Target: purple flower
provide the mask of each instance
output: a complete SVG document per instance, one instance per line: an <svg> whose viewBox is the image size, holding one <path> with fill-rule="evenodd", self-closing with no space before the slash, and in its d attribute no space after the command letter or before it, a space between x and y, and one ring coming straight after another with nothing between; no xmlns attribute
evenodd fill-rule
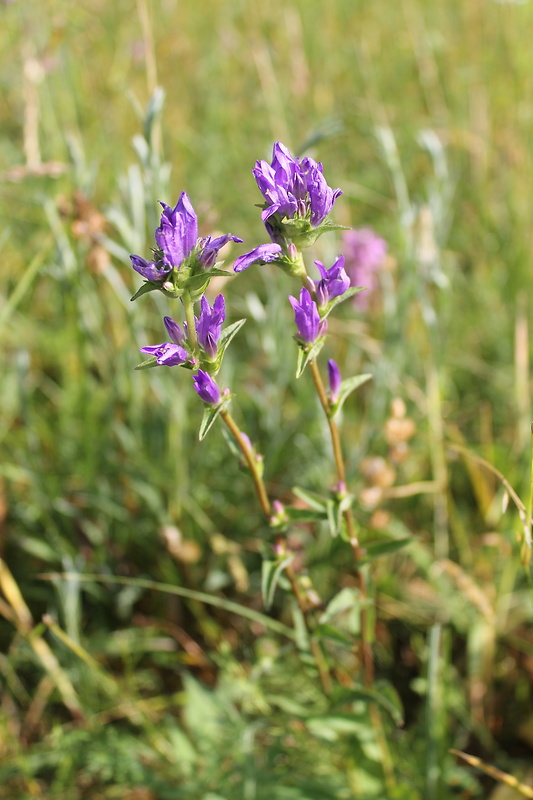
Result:
<svg viewBox="0 0 533 800"><path fill-rule="evenodd" d="M184 348L175 343L166 342L158 345L150 346L146 346L140 349L141 352L156 356L158 365L163 366L175 366L185 363L188 359L188 353Z"/></svg>
<svg viewBox="0 0 533 800"><path fill-rule="evenodd" d="M200 397L204 402L212 405L216 405L220 402L221 394L220 390L216 383L207 372L200 369L197 374L198 375L193 376L194 387Z"/></svg>
<svg viewBox="0 0 533 800"><path fill-rule="evenodd" d="M355 295L354 300L362 309L368 306L369 293L378 287L377 272L383 261L387 251L387 243L370 228L362 228L348 231L343 234L344 248L346 260L346 269L352 286L364 286L370 291Z"/></svg>
<svg viewBox="0 0 533 800"><path fill-rule="evenodd" d="M198 235L197 217L186 193L182 192L174 210L164 202L160 203L163 208L160 224L155 233L155 239L158 247L161 251L163 263L171 267L179 267L184 260L189 256L197 242Z"/></svg>
<svg viewBox="0 0 533 800"><path fill-rule="evenodd" d="M185 332L181 327L181 326L169 317L164 317L164 323L167 331L170 337L174 343L181 346L185 343L187 339L186 330L186 324L184 324Z"/></svg>
<svg viewBox="0 0 533 800"><path fill-rule="evenodd" d="M344 268L344 256L341 255L329 269L326 269L323 263L319 261L314 261L321 275L321 280L315 283L316 291L316 295L319 307L323 307L331 300L336 297L344 294L350 285L350 280Z"/></svg>
<svg viewBox="0 0 533 800"><path fill-rule="evenodd" d="M327 363L330 394L330 400L332 404L335 404L338 400L341 383L341 379L339 367L333 359L329 359Z"/></svg>
<svg viewBox="0 0 533 800"><path fill-rule="evenodd" d="M298 331L298 335L301 340L308 344L314 343L320 336L324 334L327 328L327 320L321 321L316 303L312 300L311 296L307 288L303 287L300 292L300 301L289 295L289 300L295 312L295 321Z"/></svg>
<svg viewBox="0 0 533 800"><path fill-rule="evenodd" d="M324 178L322 165L307 157L302 159L293 157L289 150L280 142L275 142L273 150L273 159L270 165L264 160L257 161L252 171L258 186L267 204L262 213L262 218L265 223L275 213L281 218L308 218L312 227L317 227L330 212L338 196L342 193L340 189L332 190Z"/></svg>
<svg viewBox="0 0 533 800"><path fill-rule="evenodd" d="M205 270L212 268L215 265L219 250L230 241L238 243L242 242L242 239L231 234L226 234L211 240L211 236L199 241L201 246L198 256L198 261Z"/></svg>
<svg viewBox="0 0 533 800"><path fill-rule="evenodd" d="M251 265L255 263L265 264L276 260L282 252L280 244L270 243L260 245L251 251L241 256L235 261L234 268L234 272L238 273L244 271Z"/></svg>
<svg viewBox="0 0 533 800"><path fill-rule="evenodd" d="M160 281L164 280L171 269L171 267L163 264L162 262L150 262L137 255L131 255L130 257L133 269L143 276L146 279L150 281Z"/></svg>
<svg viewBox="0 0 533 800"><path fill-rule="evenodd" d="M304 158L301 163L307 179L307 188L309 196L310 220L312 226L316 227L323 221L330 212L336 200L343 193L338 187L335 191L329 187L323 175L323 169L322 164L316 162L310 158Z"/></svg>
<svg viewBox="0 0 533 800"><path fill-rule="evenodd" d="M209 359L215 359L217 352L217 347L221 332L222 324L225 319L225 304L223 295L219 294L215 300L212 309L204 294L201 298L201 312L198 318L195 317L198 340L207 355Z"/></svg>
<svg viewBox="0 0 533 800"><path fill-rule="evenodd" d="M229 241L242 242L238 237L228 234L213 239L209 237L198 239L198 231L197 216L186 193L182 192L176 206L172 208L161 201L162 211L159 227L155 230L155 240L158 248L155 252L156 259L149 262L137 255L130 255L133 268L149 281L163 281L173 269L179 270L185 262L199 266L200 270L207 270L214 266L220 249Z"/></svg>

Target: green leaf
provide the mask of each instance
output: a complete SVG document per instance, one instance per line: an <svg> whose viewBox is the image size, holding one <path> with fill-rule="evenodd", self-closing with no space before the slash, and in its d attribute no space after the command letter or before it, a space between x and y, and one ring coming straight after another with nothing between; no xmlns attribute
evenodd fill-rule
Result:
<svg viewBox="0 0 533 800"><path fill-rule="evenodd" d="M331 538L336 538L341 530L342 520L342 512L340 504L333 499L329 499L327 503L327 517Z"/></svg>
<svg viewBox="0 0 533 800"><path fill-rule="evenodd" d="M131 298L132 303L134 301L143 295L153 291L161 290L161 284L159 283L148 281L143 284Z"/></svg>
<svg viewBox="0 0 533 800"><path fill-rule="evenodd" d="M180 288L190 292L192 295L199 296L203 294L209 283L209 273L199 273L201 274L194 275L188 278L182 283L180 280Z"/></svg>
<svg viewBox="0 0 533 800"><path fill-rule="evenodd" d="M298 649L303 652L310 652L310 646L308 630L304 616L295 599L291 597L291 609L293 618L295 639Z"/></svg>
<svg viewBox="0 0 533 800"><path fill-rule="evenodd" d="M338 628L329 623L318 624L313 631L313 638L318 640L327 639L346 646L353 647L354 642L353 638L349 636Z"/></svg>
<svg viewBox="0 0 533 800"><path fill-rule="evenodd" d="M158 366L157 361L157 356L151 356L150 358L142 362L135 367L135 370L139 370L152 368Z"/></svg>
<svg viewBox="0 0 533 800"><path fill-rule="evenodd" d="M318 493L298 487L293 487L292 490L293 494L308 504L313 509L327 513L327 505L328 499L321 496Z"/></svg>
<svg viewBox="0 0 533 800"><path fill-rule="evenodd" d="M339 391L339 396L334 408L332 416L336 416L340 411L346 399L353 391L373 377L371 374L360 374L362 375L355 376L342 381Z"/></svg>
<svg viewBox="0 0 533 800"><path fill-rule="evenodd" d="M220 405L216 406L206 405L199 431L199 440L202 441L205 437L220 413L221 407Z"/></svg>
<svg viewBox="0 0 533 800"><path fill-rule="evenodd" d="M310 522L327 519L327 511L320 510L296 508L288 506L290 507L285 507L285 514L291 522Z"/></svg>
<svg viewBox="0 0 533 800"><path fill-rule="evenodd" d="M416 541L416 537L406 537L408 538L389 540L367 544L363 545L364 557L358 562L358 566L362 566L381 556L391 554L396 552L415 541Z"/></svg>
<svg viewBox="0 0 533 800"><path fill-rule="evenodd" d="M292 561L294 557L294 552L283 559L274 561L268 560L264 560L262 564L262 578L261 583L263 602L267 611L271 607L279 580L284 570Z"/></svg>
<svg viewBox="0 0 533 800"><path fill-rule="evenodd" d="M228 395L216 406L205 404L204 414L199 431L199 441L203 440L214 423L220 412L232 399L233 395Z"/></svg>
<svg viewBox="0 0 533 800"><path fill-rule="evenodd" d="M343 688L334 694L335 704L333 708L339 708L347 703L357 702L358 701L373 702L389 714L392 719L397 726L402 726L404 723L404 712L402 703L398 694L394 688L388 681L377 680L372 688L358 687L354 689L349 689Z"/></svg>
<svg viewBox="0 0 533 800"><path fill-rule="evenodd" d="M339 622L339 617L343 616L343 621L342 626L352 634L357 634L360 629L360 610L362 603L361 595L359 590L355 588L345 587L338 592L331 600L320 618L320 624L329 624L334 621Z"/></svg>
<svg viewBox="0 0 533 800"><path fill-rule="evenodd" d="M244 318L230 325L222 331L219 342L218 347L218 354L223 355L226 349L234 337L245 323L246 319Z"/></svg>
<svg viewBox="0 0 533 800"><path fill-rule="evenodd" d="M335 307L357 294L364 291L365 287L363 286L352 286L342 294L338 295L331 300L329 302L325 308L325 311L321 311L322 320L329 316Z"/></svg>
<svg viewBox="0 0 533 800"><path fill-rule="evenodd" d="M206 272L202 273L210 278L217 277L234 277L233 273L228 270L222 269L218 269L216 265ZM223 263L222 261L217 263Z"/></svg>
<svg viewBox="0 0 533 800"><path fill-rule="evenodd" d="M301 376L308 363L316 357L322 348L325 342L325 335L317 340L309 349L299 346L296 376L297 380Z"/></svg>
<svg viewBox="0 0 533 800"><path fill-rule="evenodd" d="M314 244L319 237L325 233L338 230L350 230L346 226L338 225L326 220L319 226L315 228L311 228L308 222L306 228L298 231L296 225L290 225L291 222L296 222L291 220L283 221L283 233L292 239L296 246L300 249L306 248ZM295 230L291 234L291 229Z"/></svg>

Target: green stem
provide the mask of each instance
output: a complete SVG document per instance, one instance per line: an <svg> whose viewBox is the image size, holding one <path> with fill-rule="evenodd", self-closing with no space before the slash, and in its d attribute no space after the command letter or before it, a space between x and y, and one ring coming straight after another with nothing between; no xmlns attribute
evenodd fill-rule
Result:
<svg viewBox="0 0 533 800"><path fill-rule="evenodd" d="M182 298L187 324L187 335L190 347L194 355L197 356L199 351L196 330L196 326L194 314L194 302L191 297L190 292L184 291Z"/></svg>
<svg viewBox="0 0 533 800"><path fill-rule="evenodd" d="M247 445L239 428L227 410L224 407L220 412L221 417L234 438L238 446L250 469L257 495L261 505L262 510L269 521L272 514L271 506L257 463Z"/></svg>
<svg viewBox="0 0 533 800"><path fill-rule="evenodd" d="M343 514L358 573L359 586L363 602L361 608L361 652L364 676L366 686L371 687L374 680L374 670L373 655L371 645L371 633L369 626L368 610L365 603L368 593L365 575L357 566L361 558L361 550L356 531L351 508L347 508ZM339 482L346 483L346 470L340 442L339 430L331 415L331 407L316 360L312 359L309 363L313 379L321 405L327 418L330 431L336 466L337 475Z"/></svg>
<svg viewBox="0 0 533 800"><path fill-rule="evenodd" d="M236 423L226 409L222 409L220 415L236 442L250 469L255 488L265 517L270 521L272 513L271 505L257 464L251 452L247 446L240 430ZM324 693L329 695L331 691L331 680L328 669L318 643L312 639L307 613L305 599L302 595L298 582L290 563L285 571L289 580L293 594L298 604L310 638L311 648L319 674ZM279 539L282 534L277 534Z"/></svg>
<svg viewBox="0 0 533 800"><path fill-rule="evenodd" d="M339 431L337 426L331 415L331 406L316 362L313 358L309 363L312 376L320 402L327 419L330 432L337 474L338 482L346 483L346 471L341 447ZM344 513L344 517L348 530L350 541L356 557L356 561L360 559L360 549L352 514L351 509L347 509Z"/></svg>

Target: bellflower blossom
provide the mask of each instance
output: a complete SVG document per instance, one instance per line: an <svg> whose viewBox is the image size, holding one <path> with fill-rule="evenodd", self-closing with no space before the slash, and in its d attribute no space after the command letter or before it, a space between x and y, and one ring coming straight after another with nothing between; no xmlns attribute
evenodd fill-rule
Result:
<svg viewBox="0 0 533 800"><path fill-rule="evenodd" d="M168 334L174 343L178 345L185 345L187 338L187 327L185 322L183 328L170 317L166 316L163 321Z"/></svg>
<svg viewBox="0 0 533 800"><path fill-rule="evenodd" d="M300 292L300 301L289 295L289 300L295 313L295 321L298 331L298 336L305 344L312 344L327 331L327 320L321 321L317 305L312 299L310 294L307 288L303 287Z"/></svg>
<svg viewBox="0 0 533 800"><path fill-rule="evenodd" d="M165 342L161 344L152 346L147 346L140 348L140 352L146 353L156 357L158 366L175 366L183 364L187 361L189 357L187 351L182 347L174 343Z"/></svg>
<svg viewBox="0 0 533 800"><path fill-rule="evenodd" d="M133 268L147 280L154 282L164 282L173 270L180 270L185 266L196 267L196 273L211 269L215 263L219 251L228 241L243 242L241 238L228 234L213 239L210 237L198 238L197 216L186 193L182 192L174 209L161 201L162 211L160 223L154 234L157 247L154 251L154 261L148 261L137 255L130 256Z"/></svg>
<svg viewBox="0 0 533 800"><path fill-rule="evenodd" d="M201 312L199 317L195 318L198 341L210 360L217 356L217 348L222 326L226 316L224 296L220 293L215 300L212 308L204 295L201 298Z"/></svg>
<svg viewBox="0 0 533 800"><path fill-rule="evenodd" d="M353 301L364 310L368 305L369 295L371 291L377 288L378 284L377 272L385 257L387 250L387 243L370 228L363 228L346 231L343 235L344 249L346 261L346 269L352 286L365 286L369 292L356 294Z"/></svg>
<svg viewBox="0 0 533 800"><path fill-rule="evenodd" d="M244 271L252 264L257 263L264 264L269 263L277 259L282 254L282 248L279 244L273 243L267 243L258 246L251 251L236 259L233 270L237 273Z"/></svg>
<svg viewBox="0 0 533 800"><path fill-rule="evenodd" d="M350 280L344 268L344 256L340 255L330 269L326 269L323 263L319 261L314 261L321 275L321 281L315 281L315 287L318 306L322 308L331 300L336 297L344 294L350 285Z"/></svg>
<svg viewBox="0 0 533 800"><path fill-rule="evenodd" d="M330 400L332 404L335 404L339 398L339 394L341 383L341 377L339 367L333 359L329 359L327 364L330 395Z"/></svg>
<svg viewBox="0 0 533 800"><path fill-rule="evenodd" d="M242 272L254 263L266 263L280 259L293 274L302 274L289 250L290 246L296 242L300 248L311 245L321 231L317 230L325 220L342 190L329 187L323 175L322 164L309 157L295 158L281 142L275 142L273 149L273 158L271 164L259 159L252 170L258 186L266 201L261 216L272 243L261 245L238 259L234 267L235 272Z"/></svg>
<svg viewBox="0 0 533 800"><path fill-rule="evenodd" d="M193 376L194 387L200 398L206 403L212 405L216 405L220 402L221 394L220 390L213 378L206 372L200 369L197 374L198 375Z"/></svg>
<svg viewBox="0 0 533 800"><path fill-rule="evenodd" d="M177 366L183 364L189 360L189 354L183 345L186 345L186 334L179 325L169 317L165 317L164 322L167 332L172 340L172 342L166 342L156 345L140 348L140 352L146 353L156 357L158 366Z"/></svg>
<svg viewBox="0 0 533 800"><path fill-rule="evenodd" d="M267 204L262 213L263 223L276 213L281 219L285 217L291 219L296 217L309 218L312 227L318 227L330 212L337 198L342 193L340 189L332 190L324 179L322 164L309 157L301 159L293 157L289 150L280 142L275 142L273 149L273 159L270 165L264 160L258 160L252 171L258 186Z"/></svg>

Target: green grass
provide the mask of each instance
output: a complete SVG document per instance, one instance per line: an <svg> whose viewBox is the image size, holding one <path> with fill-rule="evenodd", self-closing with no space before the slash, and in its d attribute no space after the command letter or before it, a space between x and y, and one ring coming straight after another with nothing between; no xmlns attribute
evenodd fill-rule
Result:
<svg viewBox="0 0 533 800"><path fill-rule="evenodd" d="M532 82L530 52L533 5L434 0L289 2L280 7L237 0L65 3L49 0L33 8L20 1L0 7L0 87L5 100L0 131L0 331L2 362L0 417L0 524L3 557L31 613L30 624L5 578L0 590L0 798L122 798L126 800L298 800L388 797L409 800L489 797L494 783L448 752L452 748L471 753L526 782L531 753L531 595L528 572L520 565L520 521L513 505L502 514L503 486L497 475L465 454L463 447L494 465L526 501L530 482L529 298L531 291ZM134 371L141 345L162 340L162 315L178 313L162 295L128 301L141 282L129 266L129 253L148 254L160 200L174 203L185 188L199 213L201 234L230 231L243 237L248 250L264 240L251 168L279 140L322 161L330 185L344 188L332 216L340 225L374 227L390 246L381 294L366 315L346 307L334 318L327 348L346 376L369 371L375 376L344 407L343 441L362 543L415 536L409 548L374 560L370 570L376 611L376 695L323 697L305 643L282 635L299 617L282 585L276 591L270 628L262 623L261 562L271 537L249 482L217 426L199 443L200 405L181 370ZM232 412L265 456L265 481L272 496L290 502L293 485L320 492L335 480L331 453L308 373L296 382L288 277L266 266L252 269L225 287L230 321L248 317L227 355L221 377L238 395ZM291 537L324 604L354 585L351 553L324 528L299 525ZM372 507L365 486L363 458L392 458L385 431L394 397L401 397L417 429L391 489ZM323 645L342 682L358 665L340 639L357 638L359 616L340 615L338 640ZM320 239L307 257L332 261L341 242L331 234ZM146 110L157 84L165 90L151 101L155 116L149 137ZM385 747L369 714L379 707ZM245 250L235 245L226 263Z"/></svg>

